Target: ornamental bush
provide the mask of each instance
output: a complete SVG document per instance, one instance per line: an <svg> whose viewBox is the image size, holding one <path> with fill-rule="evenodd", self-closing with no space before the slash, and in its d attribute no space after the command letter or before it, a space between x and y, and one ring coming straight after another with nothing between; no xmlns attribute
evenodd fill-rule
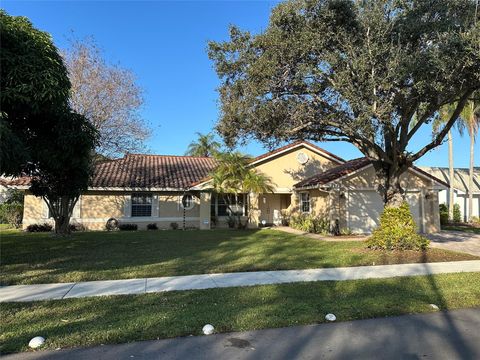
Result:
<svg viewBox="0 0 480 360"><path fill-rule="evenodd" d="M15 227L19 227L22 223L23 211L23 203L14 202L12 203L6 203L0 204L0 223L4 224L8 224Z"/></svg>
<svg viewBox="0 0 480 360"><path fill-rule="evenodd" d="M366 242L368 248L386 250L425 250L429 244L429 240L417 233L417 226L411 213L408 205L405 201L400 207L386 207L383 212L380 219L380 226L374 230L373 234Z"/></svg>
<svg viewBox="0 0 480 360"><path fill-rule="evenodd" d="M460 205L456 203L455 203L453 207L453 222L457 223L462 222L462 218L460 209Z"/></svg>
<svg viewBox="0 0 480 360"><path fill-rule="evenodd" d="M300 230L305 232L321 234L329 234L330 230L330 223L328 219L310 214L302 214L300 215L294 215L290 217L289 226L295 229Z"/></svg>
<svg viewBox="0 0 480 360"><path fill-rule="evenodd" d="M445 203L443 203L439 205L439 207L440 221L441 225L445 225L448 223L449 219L448 207L447 206Z"/></svg>
<svg viewBox="0 0 480 360"><path fill-rule="evenodd" d="M124 224L120 224L118 227L120 231L136 231L138 229L138 225L137 224L125 223Z"/></svg>

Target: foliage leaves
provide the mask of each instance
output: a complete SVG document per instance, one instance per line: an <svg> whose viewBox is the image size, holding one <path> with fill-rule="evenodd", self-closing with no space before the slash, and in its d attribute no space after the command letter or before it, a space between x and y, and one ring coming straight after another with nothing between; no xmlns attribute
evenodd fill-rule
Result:
<svg viewBox="0 0 480 360"><path fill-rule="evenodd" d="M399 207L385 207L380 219L380 226L374 230L373 234L366 242L368 247L372 249L393 250L425 250L429 244L429 240L425 238L417 233L418 229L407 202L405 202Z"/></svg>
<svg viewBox="0 0 480 360"><path fill-rule="evenodd" d="M319 141L346 141L351 143L372 160L386 204L392 197L398 205L396 194L403 192L396 184L399 178L413 162L440 144L458 117L470 95L480 87L480 23L475 20L475 2L471 0L405 1L290 0L279 4L273 9L267 29L256 36L231 26L229 41L209 43L209 55L221 80L219 91L221 106L221 118L216 127L230 146L254 138L270 145L296 139L309 139ZM454 103L456 107L451 117L440 130L416 149L412 149L410 141L422 126L434 120L442 106Z"/></svg>

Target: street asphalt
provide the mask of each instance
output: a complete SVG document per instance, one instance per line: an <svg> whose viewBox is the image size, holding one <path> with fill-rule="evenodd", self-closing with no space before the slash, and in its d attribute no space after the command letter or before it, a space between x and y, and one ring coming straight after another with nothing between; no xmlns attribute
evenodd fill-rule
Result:
<svg viewBox="0 0 480 360"><path fill-rule="evenodd" d="M246 359L250 360L263 359L432 359L480 359L480 308L433 313L325 324L212 335L149 341L52 351L40 351L3 356L2 359L9 360L51 359L60 360L99 359L103 360L132 359L160 359L164 360L183 359L193 360L200 359Z"/></svg>

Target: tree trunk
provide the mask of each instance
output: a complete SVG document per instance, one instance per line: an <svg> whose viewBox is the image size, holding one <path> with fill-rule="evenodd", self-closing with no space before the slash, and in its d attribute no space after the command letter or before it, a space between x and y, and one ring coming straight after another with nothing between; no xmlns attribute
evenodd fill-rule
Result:
<svg viewBox="0 0 480 360"><path fill-rule="evenodd" d="M50 201L46 196L44 198L54 219L55 223L55 234L60 235L68 235L71 233L69 224L73 209L79 197L74 197L62 196L58 200Z"/></svg>
<svg viewBox="0 0 480 360"><path fill-rule="evenodd" d="M453 220L454 197L454 180L453 147L453 139L451 131L449 131L448 134L448 150L449 172L449 188L448 211L448 216L449 220Z"/></svg>
<svg viewBox="0 0 480 360"><path fill-rule="evenodd" d="M471 129L470 134L470 164L469 171L468 200L468 214L467 221L470 221L472 217L473 211L473 188L474 166L474 143L475 141L473 129Z"/></svg>
<svg viewBox="0 0 480 360"><path fill-rule="evenodd" d="M404 165L400 166L388 165L379 161L374 161L373 163L378 182L378 186L377 190L382 197L385 207L400 207L405 200L405 192L401 185L400 176L406 171L407 167Z"/></svg>
<svg viewBox="0 0 480 360"><path fill-rule="evenodd" d="M55 217L55 234L60 235L66 235L70 234L69 222L70 218L69 216L65 216L61 215L57 217Z"/></svg>

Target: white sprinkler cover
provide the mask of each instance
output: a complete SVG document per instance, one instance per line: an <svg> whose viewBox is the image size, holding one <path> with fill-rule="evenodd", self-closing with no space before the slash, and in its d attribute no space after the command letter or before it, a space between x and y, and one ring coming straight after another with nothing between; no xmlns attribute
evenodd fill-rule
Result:
<svg viewBox="0 0 480 360"><path fill-rule="evenodd" d="M430 307L436 310L439 310L439 307L438 306L434 304L430 304Z"/></svg>
<svg viewBox="0 0 480 360"><path fill-rule="evenodd" d="M336 316L333 314L330 313L326 315L325 318L328 321L332 322L336 320Z"/></svg>
<svg viewBox="0 0 480 360"><path fill-rule="evenodd" d="M209 335L213 333L214 331L214 327L212 325L208 324L204 326L202 330L205 335Z"/></svg>
<svg viewBox="0 0 480 360"><path fill-rule="evenodd" d="M45 339L43 337L39 336L32 338L29 343L29 347L33 349L35 349L40 347L45 343Z"/></svg>

